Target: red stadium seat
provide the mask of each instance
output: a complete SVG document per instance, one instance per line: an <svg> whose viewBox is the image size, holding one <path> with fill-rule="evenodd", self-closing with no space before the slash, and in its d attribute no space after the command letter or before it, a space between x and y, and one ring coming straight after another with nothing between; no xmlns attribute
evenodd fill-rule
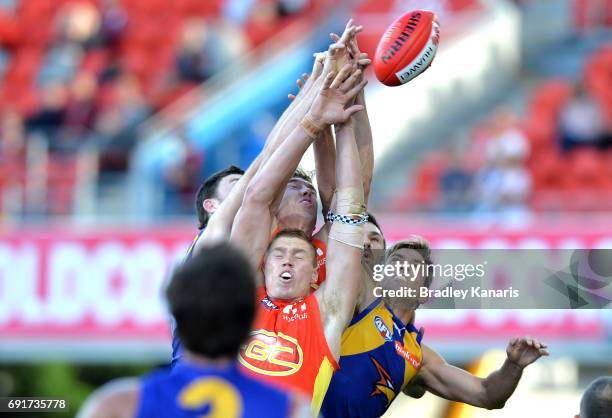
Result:
<svg viewBox="0 0 612 418"><path fill-rule="evenodd" d="M577 190L591 189L604 190L608 188L611 180L605 175L604 166L605 162L601 154L597 150L583 149L573 151L570 157L570 162L569 169L564 171L565 183L567 188Z"/></svg>
<svg viewBox="0 0 612 418"><path fill-rule="evenodd" d="M573 90L572 86L567 80L551 80L536 89L530 100L529 107L529 113L546 117L548 120L553 121L557 116L560 111L571 95Z"/></svg>
<svg viewBox="0 0 612 418"><path fill-rule="evenodd" d="M81 71L97 74L101 73L108 64L109 60L109 54L107 50L101 49L97 49L88 52L82 59L80 67Z"/></svg>
<svg viewBox="0 0 612 418"><path fill-rule="evenodd" d="M386 13L392 11L395 5L395 0L366 0L361 2L357 9L354 13Z"/></svg>
<svg viewBox="0 0 612 418"><path fill-rule="evenodd" d="M557 154L552 152L542 154L538 159L532 163L532 173L534 184L534 188L536 191L541 190L560 190L563 184L561 176L564 171L567 171L564 168L565 161L561 160Z"/></svg>

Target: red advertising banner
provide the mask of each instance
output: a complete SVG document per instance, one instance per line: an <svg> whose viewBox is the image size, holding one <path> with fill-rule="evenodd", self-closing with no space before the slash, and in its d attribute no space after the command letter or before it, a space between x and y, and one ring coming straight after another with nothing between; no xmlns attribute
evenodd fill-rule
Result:
<svg viewBox="0 0 612 418"><path fill-rule="evenodd" d="M0 346L16 341L34 344L49 339L71 342L96 341L117 345L136 341L169 345L168 317L163 304L162 289L172 269L181 259L195 232L186 225L178 227L134 228L118 228L102 227L90 230L77 230L69 228L33 229L0 233ZM584 340L600 341L607 336L610 318L600 311L518 311L462 310L444 311L424 310L417 313L417 323L425 327L429 338L440 339L460 333L467 339L497 339L526 333L548 338L570 339L577 336ZM414 233L426 236L432 243L433 248L454 246L461 248L525 248L531 244L534 248L584 248L612 244L612 235L601 228L582 229L532 228L521 231L501 231L448 228L442 225L425 228L416 223L395 222L386 218L382 223L386 235L391 242Z"/></svg>

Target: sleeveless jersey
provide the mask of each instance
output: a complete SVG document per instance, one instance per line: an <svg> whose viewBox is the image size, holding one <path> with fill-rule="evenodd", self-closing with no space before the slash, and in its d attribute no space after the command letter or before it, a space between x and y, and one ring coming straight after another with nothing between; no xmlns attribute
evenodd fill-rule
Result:
<svg viewBox="0 0 612 418"><path fill-rule="evenodd" d="M333 377L321 411L326 418L376 418L382 416L396 396L418 372L422 363L421 336L412 324L405 326L382 300L377 299L366 309L354 317L348 328L344 331L341 344L340 369Z"/></svg>
<svg viewBox="0 0 612 418"><path fill-rule="evenodd" d="M301 392L312 398L312 408L314 415L317 415L326 392L331 378L338 365L329 348L324 333L318 303L314 294L302 299L288 303L272 301L262 288L258 295L260 301L253 329L248 340L241 348L239 354L239 361L242 367L250 373L263 379Z"/></svg>
<svg viewBox="0 0 612 418"><path fill-rule="evenodd" d="M203 366L182 362L171 370L156 371L143 378L141 382L141 393L137 410L136 418L198 418L203 416L210 417L237 418L259 418L264 417L285 418L291 416L291 400L290 395L242 374L235 363L224 367Z"/></svg>
<svg viewBox="0 0 612 418"><path fill-rule="evenodd" d="M327 248L326 243L318 239L313 238L311 242L315 247L316 251L318 271L318 275L317 282L311 286L315 290L325 281L326 275L326 254Z"/></svg>

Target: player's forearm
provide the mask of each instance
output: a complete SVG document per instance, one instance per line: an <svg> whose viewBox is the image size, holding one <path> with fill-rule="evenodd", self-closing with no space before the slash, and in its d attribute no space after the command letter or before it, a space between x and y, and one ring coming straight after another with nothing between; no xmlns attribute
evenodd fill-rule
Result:
<svg viewBox="0 0 612 418"><path fill-rule="evenodd" d="M270 135L266 144L264 162L271 156L274 152L287 138L299 124L308 112L319 90L321 82L314 80L306 85L288 108L283 114Z"/></svg>
<svg viewBox="0 0 612 418"><path fill-rule="evenodd" d="M298 125L281 145L275 150L267 161L262 166L248 186L245 195L245 200L255 201L260 204L270 207L277 197L284 189L285 186L297 167L303 155L314 139L309 136L303 127Z"/></svg>
<svg viewBox="0 0 612 418"><path fill-rule="evenodd" d="M314 142L314 152L317 183L319 194L322 204L322 211L324 216L331 207L331 203L335 189L335 169L336 151L331 127L327 127L324 131L321 138Z"/></svg>
<svg viewBox="0 0 612 418"><path fill-rule="evenodd" d="M361 287L361 258L363 246L363 225L355 225L334 221L331 226L329 235L327 259L327 276L326 291L331 296L328 301L328 306L333 306L339 321L345 327L352 315ZM364 207L362 183L358 153L351 124L349 123L338 133L337 142L336 181L337 186L336 197L336 213L342 215L357 215L363 213Z"/></svg>
<svg viewBox="0 0 612 418"><path fill-rule="evenodd" d="M336 131L337 137L337 141L336 146L337 150L336 173L336 187L338 191L351 190L354 194L352 203L360 208L350 208L359 214L364 204L362 176L359 155L356 143L355 136L354 127L352 123L346 123L343 127ZM338 208L339 212L342 209Z"/></svg>
<svg viewBox="0 0 612 418"><path fill-rule="evenodd" d="M354 115L356 143L358 148L362 174L363 178L364 201L367 206L373 174L374 161L373 142L372 132L365 102L364 91L361 91L357 97L356 104L363 105L364 109Z"/></svg>
<svg viewBox="0 0 612 418"><path fill-rule="evenodd" d="M507 359L502 367L488 376L483 382L483 386L485 389L484 401L482 407L489 409L498 409L503 407L516 388L521 378L523 369L519 366Z"/></svg>
<svg viewBox="0 0 612 418"><path fill-rule="evenodd" d="M249 183L253 178L259 169L264 155L260 153L232 189L227 198L221 204L219 208L211 216L207 226L202 236L197 242L194 250L197 254L205 245L210 245L221 240L225 240L229 239L232 227L238 211L243 201L246 189Z"/></svg>

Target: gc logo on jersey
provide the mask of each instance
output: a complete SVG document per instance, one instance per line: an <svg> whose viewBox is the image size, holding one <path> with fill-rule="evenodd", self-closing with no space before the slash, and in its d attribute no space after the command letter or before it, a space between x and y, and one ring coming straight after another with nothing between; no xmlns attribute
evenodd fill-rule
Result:
<svg viewBox="0 0 612 418"><path fill-rule="evenodd" d="M296 339L285 335L279 332L278 334L265 330L261 329L252 332L250 337L246 344L241 347L239 354L239 362L245 367L257 373L272 376L286 376L294 374L300 369L303 362L303 351Z"/></svg>
<svg viewBox="0 0 612 418"><path fill-rule="evenodd" d="M392 341L392 334L391 332L384 322L379 316L375 316L374 321L375 324L381 336L387 341Z"/></svg>

